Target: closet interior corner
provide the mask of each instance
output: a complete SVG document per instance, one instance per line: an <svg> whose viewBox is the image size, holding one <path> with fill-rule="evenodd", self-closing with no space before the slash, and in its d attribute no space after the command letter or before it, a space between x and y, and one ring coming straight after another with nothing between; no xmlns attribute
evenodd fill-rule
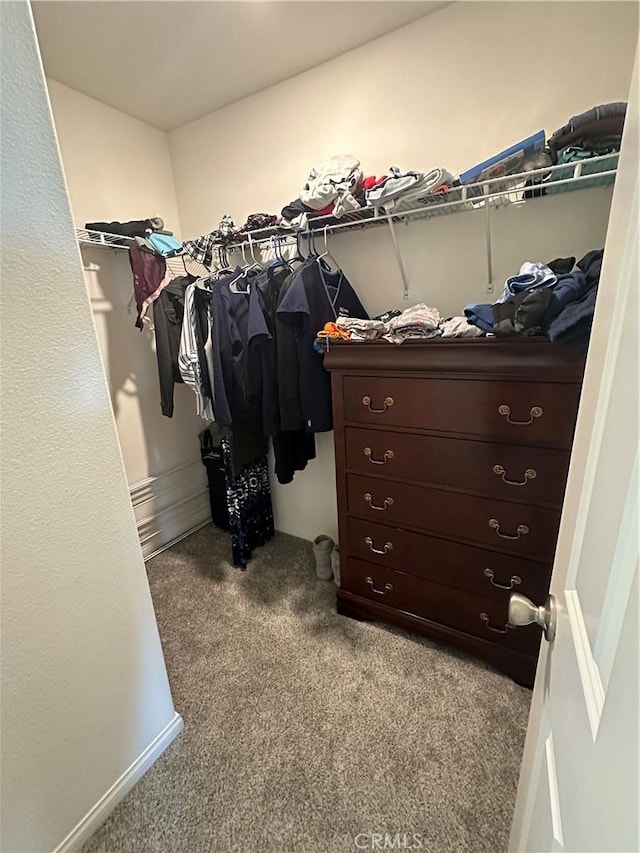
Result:
<svg viewBox="0 0 640 853"><path fill-rule="evenodd" d="M590 365L612 303L615 262L631 242L620 222L622 188L636 187L638 165L628 166L638 115L632 76L638 37L637 2L283 2L34 2L33 13L77 243L111 401L142 557L131 535L142 583L149 585L172 692L186 732L142 785L132 786L161 752L154 741L130 769L132 790L84 851L159 850L337 851L407 847L394 839L420 838L424 850L506 851L530 713L544 684L559 561L575 491L577 448L590 447L584 419ZM143 636L131 679L147 677ZM598 680L582 661L579 675L597 694ZM124 779L115 756L109 799ZM573 849L554 825L553 849ZM551 735L540 752L553 765ZM136 702L155 702L135 683Z"/></svg>
<svg viewBox="0 0 640 853"><path fill-rule="evenodd" d="M476 30L529 31L536 18L532 4L482 4L487 13L454 2L352 51L197 115L196 96L162 110L155 95L133 108L131 98L99 98L91 77L82 93L65 82L63 57L45 35L51 20L44 3L36 3L52 104L80 247L144 557L148 559L212 521L228 538L228 561L243 572L279 532L300 537L337 588L337 612L400 626L490 662L528 686L533 684L539 641L538 628L513 630L507 614L511 591L524 592L540 605L548 591L586 356L623 133L632 51L622 17L606 37L621 45L619 67L588 57L578 74L558 52L564 38L599 27L605 4L580 4L580 15L569 14L562 3L545 4L549 36L531 58L538 86L514 86L507 55L476 62L469 52ZM457 36L465 86L437 34L443 26ZM346 93L355 72L362 82L350 107ZM333 103L327 123L322 124L320 103ZM436 87L431 66L449 69ZM480 102L499 91L489 110Z"/></svg>

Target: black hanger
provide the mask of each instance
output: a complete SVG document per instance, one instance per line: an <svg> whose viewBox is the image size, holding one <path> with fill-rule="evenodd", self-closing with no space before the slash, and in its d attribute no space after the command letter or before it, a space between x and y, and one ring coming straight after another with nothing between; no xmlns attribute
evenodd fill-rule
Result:
<svg viewBox="0 0 640 853"><path fill-rule="evenodd" d="M313 230L310 228L304 233L307 240L307 248L308 250L307 259L314 258L318 255L315 247L315 242L313 236Z"/></svg>
<svg viewBox="0 0 640 853"><path fill-rule="evenodd" d="M301 240L304 236L304 232L298 230L295 235L296 247L296 254L290 258L284 258L285 262L290 266L297 262L303 264L307 259L302 253L301 246Z"/></svg>
<svg viewBox="0 0 640 853"><path fill-rule="evenodd" d="M218 258L218 268L215 274L219 277L235 272L235 268L230 266L227 253L225 246L218 245L216 247L216 251Z"/></svg>

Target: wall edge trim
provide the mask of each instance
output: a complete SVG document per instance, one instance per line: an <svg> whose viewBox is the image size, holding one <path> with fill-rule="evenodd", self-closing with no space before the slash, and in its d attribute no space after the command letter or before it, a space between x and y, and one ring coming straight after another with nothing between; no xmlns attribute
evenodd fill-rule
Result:
<svg viewBox="0 0 640 853"><path fill-rule="evenodd" d="M53 853L72 853L79 850L83 843L87 841L126 795L150 768L184 728L183 718L176 712L169 723L151 742L69 833L55 849Z"/></svg>

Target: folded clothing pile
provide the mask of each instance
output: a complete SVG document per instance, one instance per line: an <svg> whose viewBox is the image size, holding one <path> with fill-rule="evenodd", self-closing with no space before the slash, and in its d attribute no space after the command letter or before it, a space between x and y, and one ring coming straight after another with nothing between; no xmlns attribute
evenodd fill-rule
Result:
<svg viewBox="0 0 640 853"><path fill-rule="evenodd" d="M139 249L146 252L164 257L169 258L182 254L183 250L182 244L170 231L159 231L148 234L146 237L135 237L134 240Z"/></svg>
<svg viewBox="0 0 640 853"><path fill-rule="evenodd" d="M477 326L470 323L465 316L458 316L448 318L440 323L439 329L440 333L443 338L474 337L483 336L485 332Z"/></svg>
<svg viewBox="0 0 640 853"><path fill-rule="evenodd" d="M393 166L389 169L390 174L366 191L366 204L389 213L393 211L401 201L404 204L424 199L441 197L445 193L455 184L455 178L447 170L439 168L426 173L415 171L401 172L399 168Z"/></svg>
<svg viewBox="0 0 640 853"><path fill-rule="evenodd" d="M547 335L552 341L561 342L579 352L586 352L589 340L604 250L592 250L579 261L574 269L575 258L560 258L547 264L527 262L521 266L518 274L507 279L502 296L493 304L471 303L465 307L464 314L468 321L483 331L498 336L521 335Z"/></svg>
<svg viewBox="0 0 640 853"><path fill-rule="evenodd" d="M277 226L280 218L273 214L261 213L254 213L249 215L244 225L239 230L241 235Z"/></svg>
<svg viewBox="0 0 640 853"><path fill-rule="evenodd" d="M439 325L442 321L439 311L423 303L420 303L402 312L388 311L389 319L361 319L353 317L338 317L332 329L325 328L319 332L316 341L318 350L324 346L327 340L340 338L358 342L382 339L398 344L410 339L426 339L439 336Z"/></svg>
<svg viewBox="0 0 640 853"><path fill-rule="evenodd" d="M224 246L240 241L240 232L230 216L225 215L221 220L217 229L211 232L184 242L183 246L184 252L208 269L212 267L215 247Z"/></svg>
<svg viewBox="0 0 640 853"><path fill-rule="evenodd" d="M153 232L160 232L164 230L164 220L160 217L153 217L148 219L123 222L118 221L106 222L101 221L85 223L85 229L98 232L133 238L138 237L144 238L149 234Z"/></svg>
<svg viewBox="0 0 640 853"><path fill-rule="evenodd" d="M308 216L332 216L339 219L349 212L356 210L365 205L364 189L365 179L359 160L351 154L335 156L318 164L312 168L298 198L286 205L282 210L283 224L305 228Z"/></svg>
<svg viewBox="0 0 640 853"><path fill-rule="evenodd" d="M244 225L240 227L236 226L232 217L226 215L221 219L217 229L207 234L186 241L183 245L184 251L194 259L208 268L212 266L215 246L227 246L238 243L247 242L251 233L269 228L281 227L285 233L288 229L288 223L283 223L282 218L274 214L262 213L253 213L248 216Z"/></svg>
<svg viewBox="0 0 640 853"><path fill-rule="evenodd" d="M620 148L627 106L626 102L614 102L597 106L572 118L552 135L548 142L549 149L553 163L564 163L617 152Z"/></svg>
<svg viewBox="0 0 640 853"><path fill-rule="evenodd" d="M360 161L351 155L339 155L320 163L312 169L303 188L300 193L300 201L315 211L325 210L331 205L333 215L339 218L347 212L358 209L359 205L355 197L360 191L364 176L360 166Z"/></svg>

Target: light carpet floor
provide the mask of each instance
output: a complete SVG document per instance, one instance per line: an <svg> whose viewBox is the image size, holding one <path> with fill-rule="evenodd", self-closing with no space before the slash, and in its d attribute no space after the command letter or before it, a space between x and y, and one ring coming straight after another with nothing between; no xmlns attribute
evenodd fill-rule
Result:
<svg viewBox="0 0 640 853"><path fill-rule="evenodd" d="M83 853L345 853L372 848L372 833L389 833L393 842L436 853L506 850L529 711L530 692L477 661L401 631L338 616L335 611L335 586L315 578L310 543L282 534L256 553L245 574L228 565L228 537L210 525L147 563L147 568L176 708L184 718L185 730L83 848Z"/></svg>

